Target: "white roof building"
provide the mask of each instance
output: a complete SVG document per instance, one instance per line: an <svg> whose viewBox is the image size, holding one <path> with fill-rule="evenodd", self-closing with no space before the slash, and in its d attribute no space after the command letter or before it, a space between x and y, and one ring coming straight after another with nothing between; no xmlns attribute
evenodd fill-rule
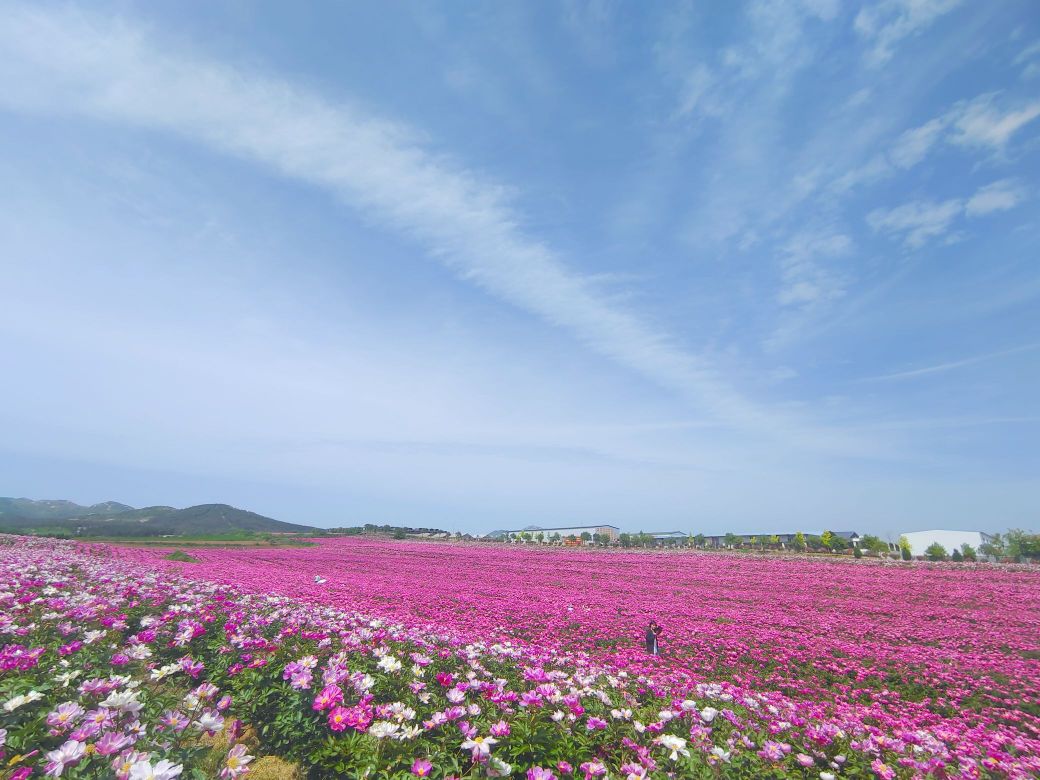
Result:
<svg viewBox="0 0 1040 780"><path fill-rule="evenodd" d="M912 555L917 556L924 556L927 548L934 543L942 544L948 554L952 554L954 549L960 550L963 544L968 544L978 552L980 545L993 539L992 535L977 531L940 530L928 530L906 533L902 534L909 541Z"/></svg>

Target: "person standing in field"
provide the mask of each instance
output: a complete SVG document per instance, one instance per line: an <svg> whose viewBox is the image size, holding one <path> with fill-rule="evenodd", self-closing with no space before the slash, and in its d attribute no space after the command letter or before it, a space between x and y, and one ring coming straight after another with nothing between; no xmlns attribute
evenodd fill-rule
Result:
<svg viewBox="0 0 1040 780"><path fill-rule="evenodd" d="M647 628L645 636L646 650L648 653L656 656L659 655L659 649L658 638L662 630L661 626L654 620L651 620Z"/></svg>

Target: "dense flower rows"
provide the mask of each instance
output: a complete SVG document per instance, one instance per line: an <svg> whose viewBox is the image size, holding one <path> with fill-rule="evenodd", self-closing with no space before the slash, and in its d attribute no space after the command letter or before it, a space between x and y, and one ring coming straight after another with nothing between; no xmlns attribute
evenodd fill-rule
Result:
<svg viewBox="0 0 1040 780"><path fill-rule="evenodd" d="M712 556L593 556L411 544L333 543L311 550L198 551L199 564L168 563L151 552L9 539L0 548L0 724L8 776L121 777L235 777L248 773L252 753L275 753L307 765L313 777L473 777L513 775L532 779L754 776L792 777L1033 776L1040 768L1036 719L1025 711L1036 690L1037 663L1026 647L1036 637L1037 580L1029 575L977 573L977 589L942 571L899 571L772 562L741 563ZM671 655L649 660L630 643L651 605L670 633ZM969 616L997 621L959 634L954 598L973 593ZM912 632L903 610L941 613L947 626ZM900 668L902 676L874 686L866 679L872 652L881 676ZM1017 599L1003 613L982 601L995 596ZM219 764L211 764L214 743L205 734L221 736ZM975 707L964 706L972 696L996 696ZM911 701L911 685L920 685L929 695ZM959 689L983 669L970 694ZM934 645L952 654L940 665ZM834 616L839 604L860 606Z"/></svg>

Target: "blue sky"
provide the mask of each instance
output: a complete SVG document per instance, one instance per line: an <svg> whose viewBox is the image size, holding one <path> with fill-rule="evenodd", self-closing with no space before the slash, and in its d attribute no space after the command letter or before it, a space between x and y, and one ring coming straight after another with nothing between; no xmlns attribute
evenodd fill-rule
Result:
<svg viewBox="0 0 1040 780"><path fill-rule="evenodd" d="M324 525L389 522L473 531L522 525L609 522L630 530L772 531L842 527L887 534L932 527L997 529L1038 526L1040 442L1040 15L1031 1L884 0L875 4L763 0L744 3L324 3L303 10L285 3L3 3L0 32L1 342L6 379L0 387L0 495L149 504L231 503L282 519Z"/></svg>

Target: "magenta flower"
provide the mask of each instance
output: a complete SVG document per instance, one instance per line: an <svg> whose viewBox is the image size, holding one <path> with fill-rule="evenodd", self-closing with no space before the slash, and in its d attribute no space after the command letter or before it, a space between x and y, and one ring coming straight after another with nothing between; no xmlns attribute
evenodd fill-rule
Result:
<svg viewBox="0 0 1040 780"><path fill-rule="evenodd" d="M416 758L413 763L410 770L412 774L418 777L427 777L433 771L433 765L428 759Z"/></svg>
<svg viewBox="0 0 1040 780"><path fill-rule="evenodd" d="M489 728L492 736L497 737L505 737L510 735L510 726L505 720L500 720Z"/></svg>

